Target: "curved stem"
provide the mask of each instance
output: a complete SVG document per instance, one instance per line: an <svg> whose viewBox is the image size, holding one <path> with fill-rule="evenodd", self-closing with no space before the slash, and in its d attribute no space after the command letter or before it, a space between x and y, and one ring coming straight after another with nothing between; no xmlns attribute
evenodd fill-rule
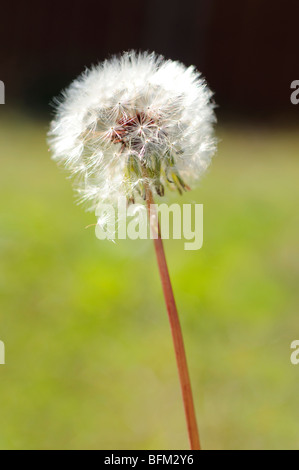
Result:
<svg viewBox="0 0 299 470"><path fill-rule="evenodd" d="M201 450L195 412L191 386L186 357L181 327L167 265L159 224L158 217L154 205L154 201L153 194L145 177L145 181L144 185L148 212L151 228L153 234L155 249L165 300L171 328L177 364L179 375L184 406L187 424L190 446L191 450Z"/></svg>

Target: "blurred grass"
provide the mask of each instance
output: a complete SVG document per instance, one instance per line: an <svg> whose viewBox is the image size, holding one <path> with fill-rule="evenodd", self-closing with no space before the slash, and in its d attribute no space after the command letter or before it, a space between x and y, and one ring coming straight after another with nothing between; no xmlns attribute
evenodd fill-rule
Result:
<svg viewBox="0 0 299 470"><path fill-rule="evenodd" d="M97 241L93 228L85 230L95 219L74 204L71 186L49 157L45 141L47 125L14 116L0 123L0 294L0 339L5 342L7 364L0 367L0 449L188 449L184 418L170 334L151 241L122 241L115 244ZM186 343L202 441L205 449L297 449L299 440L299 399L297 391L299 369L290 364L290 343L299 336L298 320L299 226L298 206L299 138L295 132L276 132L227 128L220 132L221 144L210 171L199 189L185 196L183 202L191 200L204 204L204 248L197 252L183 251L183 241L167 241L166 248Z"/></svg>

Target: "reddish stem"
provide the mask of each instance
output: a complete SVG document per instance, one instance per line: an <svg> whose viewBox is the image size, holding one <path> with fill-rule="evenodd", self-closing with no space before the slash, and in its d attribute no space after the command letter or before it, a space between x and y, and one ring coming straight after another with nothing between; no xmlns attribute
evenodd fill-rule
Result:
<svg viewBox="0 0 299 470"><path fill-rule="evenodd" d="M184 406L191 450L200 450L200 444L193 399L191 386L182 333L178 314L172 287L166 260L157 214L154 207L154 200L152 192L147 182L145 180L145 187L147 207L152 232L154 236L154 243L159 270L170 324L171 328L176 358L179 375Z"/></svg>

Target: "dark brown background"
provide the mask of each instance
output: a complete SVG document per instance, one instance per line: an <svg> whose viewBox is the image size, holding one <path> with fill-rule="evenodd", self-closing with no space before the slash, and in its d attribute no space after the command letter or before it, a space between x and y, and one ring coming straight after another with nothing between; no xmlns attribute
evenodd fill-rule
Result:
<svg viewBox="0 0 299 470"><path fill-rule="evenodd" d="M299 108L290 104L290 83L299 78L299 0L155 0L147 1L129 0L60 2L56 0L45 2L34 0L29 2L6 3L1 5L0 52L0 79L6 83L6 103L24 106L33 111L49 111L49 101L87 66L111 55L131 48L154 50L169 58L182 60L185 64L195 64L204 74L215 93L221 112L226 116L267 119L298 118Z"/></svg>

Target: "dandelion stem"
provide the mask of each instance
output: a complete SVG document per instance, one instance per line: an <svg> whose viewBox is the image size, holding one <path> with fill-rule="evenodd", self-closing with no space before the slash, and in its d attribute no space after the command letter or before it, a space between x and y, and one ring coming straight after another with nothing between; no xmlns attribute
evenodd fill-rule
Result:
<svg viewBox="0 0 299 470"><path fill-rule="evenodd" d="M190 380L184 344L183 337L178 314L166 260L157 213L154 207L154 201L153 194L145 177L145 191L148 213L155 246L156 255L168 314L171 328L176 358L179 375L184 406L191 450L200 450L200 446L198 430Z"/></svg>

